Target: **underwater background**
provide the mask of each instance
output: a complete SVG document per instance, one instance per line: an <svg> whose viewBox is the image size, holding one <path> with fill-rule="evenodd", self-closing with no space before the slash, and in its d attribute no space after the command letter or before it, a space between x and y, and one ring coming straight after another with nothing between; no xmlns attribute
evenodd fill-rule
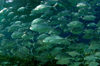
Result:
<svg viewBox="0 0 100 66"><path fill-rule="evenodd" d="M100 0L0 0L0 66L100 66Z"/></svg>

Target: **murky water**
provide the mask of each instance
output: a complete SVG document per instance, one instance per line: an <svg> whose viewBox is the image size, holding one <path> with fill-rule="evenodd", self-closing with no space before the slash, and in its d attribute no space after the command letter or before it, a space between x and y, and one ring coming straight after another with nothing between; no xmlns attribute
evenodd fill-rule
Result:
<svg viewBox="0 0 100 66"><path fill-rule="evenodd" d="M100 11L100 1L96 0L29 0L31 1L27 0L5 0L0 1L0 48L0 65L3 66L8 66L6 65L14 66L12 65L19 66L42 66L56 66L60 65L71 66L99 66L100 64L100 15L99 17Z"/></svg>

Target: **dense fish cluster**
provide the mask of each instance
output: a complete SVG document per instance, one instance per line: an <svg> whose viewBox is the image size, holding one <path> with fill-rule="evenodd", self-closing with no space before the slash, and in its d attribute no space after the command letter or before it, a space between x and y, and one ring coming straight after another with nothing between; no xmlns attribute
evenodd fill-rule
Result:
<svg viewBox="0 0 100 66"><path fill-rule="evenodd" d="M0 55L4 55L12 57L17 57L23 59L30 59L34 56L35 60L41 62L38 64L42 65L47 63L50 62L51 64L55 62L56 60L56 64L72 66L96 66L100 65L100 14L100 1L96 0L52 0L46 0L48 1L43 1L35 7L33 7L30 5L25 6L21 6L17 8L15 8L12 6L7 8L3 8L0 12Z"/></svg>

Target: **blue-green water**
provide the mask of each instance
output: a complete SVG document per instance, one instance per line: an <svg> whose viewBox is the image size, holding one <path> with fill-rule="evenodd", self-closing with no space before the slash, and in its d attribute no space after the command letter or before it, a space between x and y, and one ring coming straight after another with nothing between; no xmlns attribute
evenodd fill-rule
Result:
<svg viewBox="0 0 100 66"><path fill-rule="evenodd" d="M29 0L12 0L4 1L2 0L0 6L1 4L0 11L0 65L3 66L9 66L7 65L14 66L46 66L57 66L61 65L70 66L99 66L100 64L100 15L99 17L100 11L100 1L96 0Z"/></svg>

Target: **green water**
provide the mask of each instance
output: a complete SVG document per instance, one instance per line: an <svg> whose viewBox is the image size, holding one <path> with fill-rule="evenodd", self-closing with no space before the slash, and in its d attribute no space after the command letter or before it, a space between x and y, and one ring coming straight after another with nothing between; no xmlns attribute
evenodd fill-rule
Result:
<svg viewBox="0 0 100 66"><path fill-rule="evenodd" d="M99 66L100 64L100 15L99 17L100 11L100 1L96 0L10 0L6 1L2 0L3 1L0 1L0 46L0 66Z"/></svg>

